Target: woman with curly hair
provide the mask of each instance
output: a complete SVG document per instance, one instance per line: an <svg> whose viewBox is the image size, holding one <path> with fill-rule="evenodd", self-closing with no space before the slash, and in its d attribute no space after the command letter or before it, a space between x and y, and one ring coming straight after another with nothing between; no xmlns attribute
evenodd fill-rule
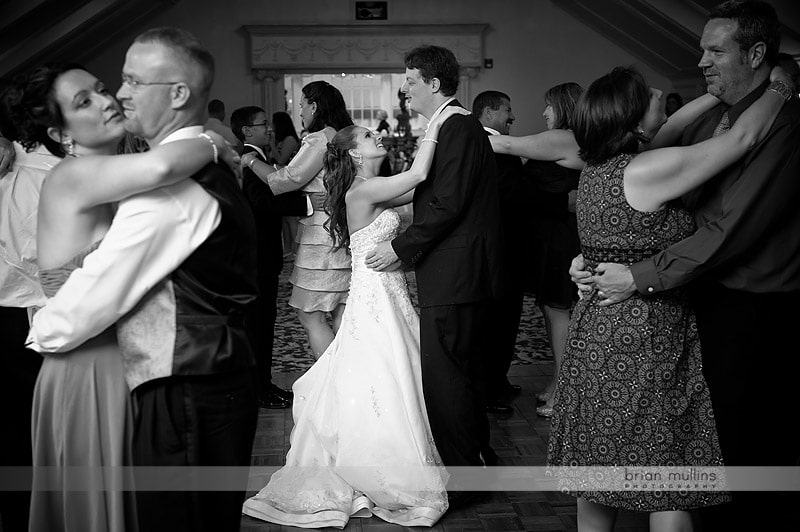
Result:
<svg viewBox="0 0 800 532"><path fill-rule="evenodd" d="M315 358L319 358L331 342L339 326L347 299L350 280L350 258L345 249L333 249L324 228L328 216L323 210L316 210L310 215L300 219L296 239L298 246L290 281L294 285L288 304L295 309L299 319L308 336L310 348ZM303 140L298 152L285 168L263 162L254 154L244 154L241 165L247 166L262 180L269 185L275 195L299 189L305 193L318 197L324 194L323 178L324 174L323 163L327 144L340 129L353 125L340 90L325 81L315 81L303 86L300 110L303 125L310 133ZM328 324L329 314L332 324Z"/></svg>
<svg viewBox="0 0 800 532"><path fill-rule="evenodd" d="M349 301L335 339L308 372L295 382L294 427L285 466L273 475L266 487L245 503L243 513L275 523L310 528L333 526L343 528L351 516L375 515L387 521L405 526L432 526L447 509L446 472L442 466L430 433L422 390L419 343L419 320L410 298L403 271L380 272L369 269L363 261L376 242L397 235L401 218L392 207L410 202L414 187L424 181L430 168L440 125L454 114L467 112L452 105L430 124L411 169L391 177L378 177L380 166L387 154L380 137L364 127L350 126L339 131L328 146L325 161L327 200L326 209L330 214L328 229L336 250L350 249L354 263Z"/></svg>
<svg viewBox="0 0 800 532"><path fill-rule="evenodd" d="M226 154L232 168L236 164L223 139L214 133L161 145L145 153L115 155L125 134L122 109L100 80L79 66L49 65L35 69L20 79L6 103L17 131L17 139L28 151L41 144L62 160L48 175L41 190L38 212L37 245L40 278L45 294L50 298L98 245L111 225L115 201L186 178L214 160L216 152ZM85 531L135 531L137 527L132 492L121 491L108 484L107 467L131 465L130 447L132 434L130 394L124 376L113 326L70 352L45 355L34 392L32 425L34 474L30 519L30 531L80 530Z"/></svg>

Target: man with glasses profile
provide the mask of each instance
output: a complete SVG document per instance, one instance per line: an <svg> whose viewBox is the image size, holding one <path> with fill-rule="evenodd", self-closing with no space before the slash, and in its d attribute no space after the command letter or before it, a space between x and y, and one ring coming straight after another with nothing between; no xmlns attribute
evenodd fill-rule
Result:
<svg viewBox="0 0 800 532"><path fill-rule="evenodd" d="M57 294L41 312L49 313L46 352L67 350L117 322L117 337L134 408L133 464L161 472L167 467L194 474L183 466L233 466L241 491L210 491L181 474L182 483L157 493L137 479L137 511L140 531L238 531L257 419L257 397L254 356L245 329L245 315L257 295L255 223L247 201L232 173L222 164L209 164L189 179L120 201L110 228L98 249L89 255L63 286L64 292L88 294L79 301L61 301ZM150 146L204 134L206 105L214 74L214 58L191 34L176 28L156 28L139 35L127 51L118 97L124 110L126 131L145 139ZM167 477L158 477L156 486L160 488Z"/></svg>
<svg viewBox="0 0 800 532"><path fill-rule="evenodd" d="M275 196L270 188L245 164L243 171L243 189L252 209L256 221L259 295L248 316L247 327L258 365L259 406L263 408L287 408L291 404L292 392L281 389L272 382L271 368L273 356L274 330L277 314L277 299L280 273L283 267L283 241L282 236L283 216L309 216L314 213L309 197L297 190ZM267 150L272 132L264 110L254 105L236 109L231 116L232 131L243 144L243 164L257 160L267 163Z"/></svg>

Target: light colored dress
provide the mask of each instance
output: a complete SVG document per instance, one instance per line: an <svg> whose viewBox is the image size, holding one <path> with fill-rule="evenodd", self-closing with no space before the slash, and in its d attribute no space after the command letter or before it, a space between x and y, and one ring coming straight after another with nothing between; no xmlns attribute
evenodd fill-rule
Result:
<svg viewBox="0 0 800 532"><path fill-rule="evenodd" d="M419 343L419 319L411 302L404 272L375 272L364 266L364 257L379 242L393 238L399 231L400 217L396 211L387 208L369 225L350 235L354 268L350 296L339 332L330 346L315 364L294 383L293 429L285 466L273 475L267 486L245 502L243 512L248 515L275 523L307 528L344 527L350 518L375 515L389 522L406 526L432 526L447 509L446 483L447 474L441 463L430 433L422 390Z"/></svg>
<svg viewBox="0 0 800 532"><path fill-rule="evenodd" d="M293 270L290 277L293 288L289 301L290 306L308 312L318 311L329 312L335 309L338 305L346 303L351 272L351 261L346 249L334 250L332 239L324 227L329 217L324 211L316 211L310 216L300 218L296 237L297 249ZM268 184L275 195L299 189L308 194L325 192L323 180L324 175L323 162L328 143L336 133L332 127L305 136L298 152L288 165L268 177Z"/></svg>
<svg viewBox="0 0 800 532"><path fill-rule="evenodd" d="M31 503L30 528L32 532L80 531L85 532L133 532L137 531L134 492L111 489L131 482L130 471L124 472L118 467L132 465L131 446L133 427L129 388L126 384L115 332L112 327L70 352L45 355L34 392L32 425L34 474ZM95 248L96 243L59 268L39 271L44 294L52 298L74 269L81 266L84 258Z"/></svg>

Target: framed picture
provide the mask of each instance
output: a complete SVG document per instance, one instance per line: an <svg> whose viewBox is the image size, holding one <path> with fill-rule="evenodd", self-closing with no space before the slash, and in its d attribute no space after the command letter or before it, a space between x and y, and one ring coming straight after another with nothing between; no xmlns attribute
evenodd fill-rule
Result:
<svg viewBox="0 0 800 532"><path fill-rule="evenodd" d="M387 20L388 13L387 6L388 1L355 1L355 20Z"/></svg>

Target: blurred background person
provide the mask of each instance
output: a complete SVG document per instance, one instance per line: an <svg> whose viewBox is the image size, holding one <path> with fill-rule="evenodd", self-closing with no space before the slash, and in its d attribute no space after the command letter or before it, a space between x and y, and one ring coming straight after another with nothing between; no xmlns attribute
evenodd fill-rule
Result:
<svg viewBox="0 0 800 532"><path fill-rule="evenodd" d="M218 99L211 99L208 104L207 109L209 117L205 125L205 129L214 131L223 137L240 155L242 151L242 144L233 132L230 127L224 124L225 114L225 107L223 102Z"/></svg>
<svg viewBox="0 0 800 532"><path fill-rule="evenodd" d="M388 115L387 111L383 109L379 109L376 114L376 118L379 118L379 123L376 129L377 133L383 135L389 135L391 132L391 127L387 121Z"/></svg>
<svg viewBox="0 0 800 532"><path fill-rule="evenodd" d="M300 140L291 117L287 112L279 111L272 114L273 133L270 137L269 152L272 162L281 166L286 165L296 155L300 145ZM283 253L284 259L293 259L296 246L295 242L298 225L298 216L284 215L282 219Z"/></svg>
<svg viewBox="0 0 800 532"><path fill-rule="evenodd" d="M681 96L677 92L673 92L666 95L665 111L666 115L670 116L679 109L683 106L683 100Z"/></svg>

